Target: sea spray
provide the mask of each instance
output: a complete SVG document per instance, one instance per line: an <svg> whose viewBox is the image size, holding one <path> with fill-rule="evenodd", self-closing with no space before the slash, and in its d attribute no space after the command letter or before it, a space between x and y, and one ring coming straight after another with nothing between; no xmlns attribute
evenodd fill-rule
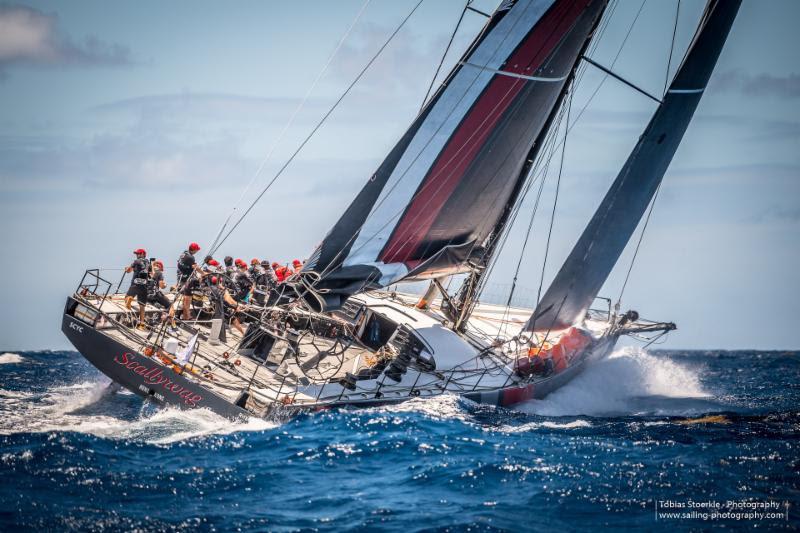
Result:
<svg viewBox="0 0 800 533"><path fill-rule="evenodd" d="M589 364L583 373L563 388L556 391L544 399L530 401L515 407L520 411L530 414L549 416L566 416L589 415L595 416L624 415L668 414L672 405L680 403L678 415L686 410L686 402L675 402L674 400L694 400L697 407L703 407L711 396L702 386L699 370L657 355L653 355L634 347L626 347L618 350L606 358Z"/></svg>

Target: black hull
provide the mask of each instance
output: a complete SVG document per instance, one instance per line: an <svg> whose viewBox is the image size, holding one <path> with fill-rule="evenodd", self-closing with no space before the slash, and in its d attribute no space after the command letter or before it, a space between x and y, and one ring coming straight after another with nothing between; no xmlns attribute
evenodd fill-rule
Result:
<svg viewBox="0 0 800 533"><path fill-rule="evenodd" d="M168 405L184 409L207 408L227 418L240 418L251 414L222 397L178 374L170 368L122 344L67 313L75 304L74 298L68 298L65 312L62 321L62 331L77 350L100 371L118 384L138 395L162 405Z"/></svg>

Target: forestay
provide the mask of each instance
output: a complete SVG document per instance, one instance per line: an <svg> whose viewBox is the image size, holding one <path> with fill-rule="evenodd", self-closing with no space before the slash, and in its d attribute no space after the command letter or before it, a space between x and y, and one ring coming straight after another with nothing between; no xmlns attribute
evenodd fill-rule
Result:
<svg viewBox="0 0 800 533"><path fill-rule="evenodd" d="M686 56L656 112L582 235L538 305L526 326L528 330L543 331L566 328L581 321L619 258L656 191L680 143L703 93L737 13L741 0L712 0L708 4Z"/></svg>
<svg viewBox="0 0 800 533"><path fill-rule="evenodd" d="M324 298L327 310L338 307L348 296L365 289L383 287L402 279L422 279L465 270L469 261L479 256L486 238L490 235L523 174L525 162L559 98L586 42L606 6L606 0L517 0L503 3L433 97L322 242L303 271L321 275L314 285Z"/></svg>

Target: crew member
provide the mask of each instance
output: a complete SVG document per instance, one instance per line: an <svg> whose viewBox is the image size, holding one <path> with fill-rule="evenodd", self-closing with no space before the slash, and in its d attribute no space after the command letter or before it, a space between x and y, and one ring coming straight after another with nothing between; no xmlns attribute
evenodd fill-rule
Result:
<svg viewBox="0 0 800 533"><path fill-rule="evenodd" d="M182 312L182 316L184 320L190 320L190 311L192 291L200 287L199 279L202 277L202 271L199 269L194 256L201 248L198 244L193 242L189 246L180 256L177 267L178 271L178 281L177 286L182 296L182 301L183 305Z"/></svg>
<svg viewBox="0 0 800 533"><path fill-rule="evenodd" d="M247 302L251 295L254 283L248 272L247 265L243 260L237 259L235 263L238 268L238 271L234 279L234 299L240 302Z"/></svg>
<svg viewBox="0 0 800 533"><path fill-rule="evenodd" d="M257 258L253 258L250 263L249 273L251 277L251 279L255 281L259 277L261 273L261 269L260 262Z"/></svg>
<svg viewBox="0 0 800 533"><path fill-rule="evenodd" d="M136 297L139 304L139 323L136 328L146 330L145 319L145 308L148 298L147 285L150 265L146 257L146 250L139 248L134 251L135 259L132 264L125 269L125 273L133 273L130 287L126 293L125 304L127 310L131 310L133 298Z"/></svg>
<svg viewBox="0 0 800 533"><path fill-rule="evenodd" d="M224 261L224 269L226 275L232 278L236 272L236 268L234 266L234 259L230 256L226 256L223 261Z"/></svg>
<svg viewBox="0 0 800 533"><path fill-rule="evenodd" d="M224 325L228 318L230 318L231 324L244 336L244 330L238 318L237 314L240 308L240 304L232 297L227 289L219 285L219 277L212 275L209 280L210 286L209 297L212 303L213 309L213 319L223 319L223 327L220 333L219 339L223 344L227 342Z"/></svg>
<svg viewBox="0 0 800 533"><path fill-rule="evenodd" d="M188 248L179 257L177 266L178 278L177 284L179 288L192 274L197 268L196 261L194 255L200 250L200 246L196 243L191 243Z"/></svg>
<svg viewBox="0 0 800 533"><path fill-rule="evenodd" d="M257 285L260 285L268 289L272 289L275 287L277 280L275 273L270 264L268 260L261 260L261 274L258 279L255 280Z"/></svg>
<svg viewBox="0 0 800 533"><path fill-rule="evenodd" d="M147 300L151 303L156 303L167 309L171 306L171 303L161 290L167 286L163 275L163 264L159 259L151 263L151 273L149 278L147 281Z"/></svg>

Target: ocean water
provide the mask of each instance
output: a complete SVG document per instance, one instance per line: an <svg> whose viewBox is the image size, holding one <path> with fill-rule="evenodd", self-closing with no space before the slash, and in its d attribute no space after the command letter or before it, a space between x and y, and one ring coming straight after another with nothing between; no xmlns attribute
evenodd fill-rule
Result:
<svg viewBox="0 0 800 533"><path fill-rule="evenodd" d="M800 524L800 359L798 352L642 351L624 349L593 365L571 383L544 400L525 403L512 410L481 406L450 396L367 410L332 410L280 422L256 420L235 424L206 411L185 412L157 408L128 393L106 394L107 380L75 352L1 353L0 366L0 531L85 530L381 530L566 531L608 528L643 530L703 530L722 525L733 528L796 529ZM735 502L738 514L698 515L726 502ZM751 515L758 505L779 507L778 516L759 518ZM657 515L657 507L687 512L686 516Z"/></svg>

